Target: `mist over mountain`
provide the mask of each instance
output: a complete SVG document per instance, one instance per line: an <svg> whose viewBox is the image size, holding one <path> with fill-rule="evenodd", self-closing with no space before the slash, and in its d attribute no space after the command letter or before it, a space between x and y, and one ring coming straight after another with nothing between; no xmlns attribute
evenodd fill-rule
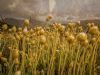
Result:
<svg viewBox="0 0 100 75"><path fill-rule="evenodd" d="M10 1L6 0L0 0L0 15L7 17L18 18L20 19L29 18L31 17L35 19L44 20L41 18L43 18L49 14L49 0L8 0ZM90 17L90 18L99 17L100 17L100 12L99 14L100 10L99 8L100 6L100 0L54 0L55 2L56 3L54 8L52 12L53 13L55 17L60 16L62 19L64 15L65 16L69 18L69 17L73 18L74 17L78 19L82 19ZM54 19L58 19L58 20L60 19L56 18ZM44 17L41 17L42 16Z"/></svg>

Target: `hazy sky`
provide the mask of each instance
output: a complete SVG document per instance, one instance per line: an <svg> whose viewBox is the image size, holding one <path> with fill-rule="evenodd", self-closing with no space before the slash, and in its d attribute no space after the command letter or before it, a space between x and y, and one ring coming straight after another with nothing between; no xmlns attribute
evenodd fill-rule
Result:
<svg viewBox="0 0 100 75"><path fill-rule="evenodd" d="M26 18L30 16L34 17L35 16L39 15L46 14L49 12L49 0L0 0L0 15L6 16L9 17L9 16L11 17L15 17ZM55 0L56 4L55 3L55 8L53 10L54 13L59 14L62 16L65 15L80 16L84 16L84 17L88 15L99 16L100 16L100 0Z"/></svg>

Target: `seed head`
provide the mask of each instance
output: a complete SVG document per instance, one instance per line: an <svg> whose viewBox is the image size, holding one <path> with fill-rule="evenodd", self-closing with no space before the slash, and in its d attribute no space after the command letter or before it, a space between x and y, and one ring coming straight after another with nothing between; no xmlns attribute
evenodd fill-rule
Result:
<svg viewBox="0 0 100 75"><path fill-rule="evenodd" d="M81 42L82 46L88 46L89 41L88 40L84 40L86 41Z"/></svg>
<svg viewBox="0 0 100 75"><path fill-rule="evenodd" d="M22 32L22 28L20 26L18 29L19 32Z"/></svg>
<svg viewBox="0 0 100 75"><path fill-rule="evenodd" d="M43 35L45 33L44 29L41 29L39 32L40 35Z"/></svg>
<svg viewBox="0 0 100 75"><path fill-rule="evenodd" d="M68 41L69 43L73 43L75 41L75 37L73 35L69 35L71 36L68 36Z"/></svg>
<svg viewBox="0 0 100 75"><path fill-rule="evenodd" d="M45 42L46 44L46 37L43 35L41 35L40 38L40 43L44 44Z"/></svg>
<svg viewBox="0 0 100 75"><path fill-rule="evenodd" d="M30 29L30 33L32 34L34 32L33 29Z"/></svg>
<svg viewBox="0 0 100 75"><path fill-rule="evenodd" d="M28 30L26 26L23 30L23 33L26 35L28 35L29 31L28 33Z"/></svg>
<svg viewBox="0 0 100 75"><path fill-rule="evenodd" d="M46 21L50 21L53 17L52 15L48 15L46 19Z"/></svg>
<svg viewBox="0 0 100 75"><path fill-rule="evenodd" d="M86 33L82 32L77 35L77 39L80 41L84 41L87 40L87 36Z"/></svg>
<svg viewBox="0 0 100 75"><path fill-rule="evenodd" d="M65 32L64 36L66 37L70 36L70 32Z"/></svg>
<svg viewBox="0 0 100 75"><path fill-rule="evenodd" d="M39 26L35 28L35 31L40 31L38 30L44 29L40 26Z"/></svg>
<svg viewBox="0 0 100 75"><path fill-rule="evenodd" d="M98 40L94 37L94 38L91 39L91 42L94 43Z"/></svg>
<svg viewBox="0 0 100 75"><path fill-rule="evenodd" d="M63 25L62 25L59 27L59 31L63 32L65 30L65 26Z"/></svg>
<svg viewBox="0 0 100 75"><path fill-rule="evenodd" d="M82 26L81 26L77 29L81 32L83 31L83 30Z"/></svg>
<svg viewBox="0 0 100 75"><path fill-rule="evenodd" d="M12 32L12 29L7 30L10 32Z"/></svg>
<svg viewBox="0 0 100 75"><path fill-rule="evenodd" d="M21 71L19 70L20 71L16 71L14 75L21 75Z"/></svg>
<svg viewBox="0 0 100 75"><path fill-rule="evenodd" d="M24 26L29 26L29 21L30 20L26 19L24 21Z"/></svg>
<svg viewBox="0 0 100 75"><path fill-rule="evenodd" d="M92 26L91 28L90 26L89 33L94 35L99 33L99 29L98 26Z"/></svg>
<svg viewBox="0 0 100 75"><path fill-rule="evenodd" d="M8 26L7 24L4 24L2 27L3 30L7 30Z"/></svg>
<svg viewBox="0 0 100 75"><path fill-rule="evenodd" d="M26 41L29 42L30 38L28 37L27 36Z"/></svg>
<svg viewBox="0 0 100 75"><path fill-rule="evenodd" d="M95 24L92 25L92 23L88 23L87 25L89 29L91 27Z"/></svg>
<svg viewBox="0 0 100 75"><path fill-rule="evenodd" d="M16 26L13 26L12 29L13 32L16 32L17 31Z"/></svg>
<svg viewBox="0 0 100 75"><path fill-rule="evenodd" d="M70 22L69 24L68 22L68 27L73 28L75 27L76 23L72 22Z"/></svg>
<svg viewBox="0 0 100 75"><path fill-rule="evenodd" d="M17 65L20 63L18 58L14 59L14 64Z"/></svg>
<svg viewBox="0 0 100 75"><path fill-rule="evenodd" d="M19 50L15 49L14 49L12 53L13 60L14 59L15 59L19 57Z"/></svg>
<svg viewBox="0 0 100 75"><path fill-rule="evenodd" d="M19 35L17 33L16 36L15 36L17 40L20 40L21 39Z"/></svg>

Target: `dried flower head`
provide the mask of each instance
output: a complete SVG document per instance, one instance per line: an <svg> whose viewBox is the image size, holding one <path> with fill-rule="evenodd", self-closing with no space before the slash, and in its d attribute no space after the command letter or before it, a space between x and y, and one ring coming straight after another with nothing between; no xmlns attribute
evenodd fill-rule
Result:
<svg viewBox="0 0 100 75"><path fill-rule="evenodd" d="M26 26L23 30L23 32L27 37L29 32Z"/></svg>
<svg viewBox="0 0 100 75"><path fill-rule="evenodd" d="M10 32L12 32L12 29L7 30Z"/></svg>
<svg viewBox="0 0 100 75"><path fill-rule="evenodd" d="M30 22L29 23L29 19L25 19L24 22L24 26L29 26Z"/></svg>
<svg viewBox="0 0 100 75"><path fill-rule="evenodd" d="M13 32L16 32L17 30L16 26L13 26L12 29Z"/></svg>
<svg viewBox="0 0 100 75"><path fill-rule="evenodd" d="M19 50L15 49L12 51L12 55L13 59L15 59L19 57Z"/></svg>
<svg viewBox="0 0 100 75"><path fill-rule="evenodd" d="M94 35L99 33L99 29L98 26L92 26L91 28L90 26L89 33Z"/></svg>
<svg viewBox="0 0 100 75"><path fill-rule="evenodd" d="M20 27L19 26L18 31L22 32L22 28Z"/></svg>
<svg viewBox="0 0 100 75"><path fill-rule="evenodd" d="M87 40L84 41L80 43L82 44L80 45L84 46L88 46L89 41Z"/></svg>
<svg viewBox="0 0 100 75"><path fill-rule="evenodd" d="M20 63L18 58L16 58L15 60L14 58L14 63L15 65L19 65L19 63Z"/></svg>
<svg viewBox="0 0 100 75"><path fill-rule="evenodd" d="M77 35L77 39L80 41L84 41L87 40L87 36L86 33L82 32Z"/></svg>
<svg viewBox="0 0 100 75"><path fill-rule="evenodd" d="M4 24L2 27L3 30L7 30L8 26L7 24Z"/></svg>
<svg viewBox="0 0 100 75"><path fill-rule="evenodd" d="M93 43L96 43L97 39L95 37L91 39L92 44Z"/></svg>
<svg viewBox="0 0 100 75"><path fill-rule="evenodd" d="M41 35L40 38L40 43L44 44L45 42L46 44L46 37L43 35Z"/></svg>
<svg viewBox="0 0 100 75"><path fill-rule="evenodd" d="M74 43L75 39L76 38L72 35L70 35L70 37L69 35L67 39L69 43Z"/></svg>
<svg viewBox="0 0 100 75"><path fill-rule="evenodd" d="M66 26L62 25L59 27L59 31L63 32L64 30L65 32L65 27Z"/></svg>
<svg viewBox="0 0 100 75"><path fill-rule="evenodd" d="M82 26L81 25L79 28L78 26L78 29L81 33L83 30Z"/></svg>
<svg viewBox="0 0 100 75"><path fill-rule="evenodd" d="M20 71L16 71L14 75L21 75L21 71L19 70Z"/></svg>
<svg viewBox="0 0 100 75"><path fill-rule="evenodd" d="M70 32L66 31L64 34L65 38L66 37L70 36Z"/></svg>
<svg viewBox="0 0 100 75"><path fill-rule="evenodd" d="M40 35L44 35L45 33L44 29L41 29L39 32Z"/></svg>
<svg viewBox="0 0 100 75"><path fill-rule="evenodd" d="M89 28L95 25L93 23L89 23L87 24L88 28Z"/></svg>
<svg viewBox="0 0 100 75"><path fill-rule="evenodd" d="M69 24L68 22L68 27L72 28L75 27L76 23L72 22L70 22Z"/></svg>
<svg viewBox="0 0 100 75"><path fill-rule="evenodd" d="M35 31L31 28L29 32L30 32L31 34Z"/></svg>
<svg viewBox="0 0 100 75"><path fill-rule="evenodd" d="M17 33L15 36L17 40L20 40L21 39L19 35Z"/></svg>
<svg viewBox="0 0 100 75"><path fill-rule="evenodd" d="M53 17L52 15L48 15L46 19L46 21L50 21Z"/></svg>

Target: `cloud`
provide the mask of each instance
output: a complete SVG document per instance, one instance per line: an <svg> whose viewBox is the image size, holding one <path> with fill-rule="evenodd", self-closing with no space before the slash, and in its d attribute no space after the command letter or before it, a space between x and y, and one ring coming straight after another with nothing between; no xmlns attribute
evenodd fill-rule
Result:
<svg viewBox="0 0 100 75"><path fill-rule="evenodd" d="M10 1L6 0L0 0L0 15L3 15L8 17L12 17L25 18L29 18L27 17L32 16L33 18L35 17L36 19L36 16L43 15L49 13L49 11L52 11L57 14L59 13L60 14L63 16L64 15L69 15L74 16L78 17L76 16L81 16L86 17L84 16L91 15L96 16L97 14L100 15L99 13L100 11L99 6L100 8L100 0L54 0L56 1L51 0L55 3L52 4L54 5L50 7L52 8L49 8L49 0L8 0Z"/></svg>
<svg viewBox="0 0 100 75"><path fill-rule="evenodd" d="M23 0L15 0L10 4L9 3L8 8L12 10L13 10L20 4L21 3L19 2Z"/></svg>

